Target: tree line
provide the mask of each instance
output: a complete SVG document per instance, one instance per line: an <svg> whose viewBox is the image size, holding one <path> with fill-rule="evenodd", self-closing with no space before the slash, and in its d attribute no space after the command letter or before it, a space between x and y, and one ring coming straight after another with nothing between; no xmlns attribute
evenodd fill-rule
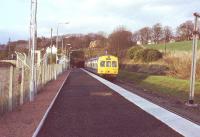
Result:
<svg viewBox="0 0 200 137"><path fill-rule="evenodd" d="M134 33L133 34L133 39L142 43L140 44L148 44L149 42L152 43L157 44L161 42L168 42L173 39L176 41L178 41L191 40L192 38L193 31L194 25L192 21L189 20L179 25L176 29L177 30L173 30L172 27L168 26L162 26L162 24L161 23L157 23L151 27L144 27L140 29Z"/></svg>
<svg viewBox="0 0 200 137"><path fill-rule="evenodd" d="M107 35L103 32L96 33L80 34L67 34L63 36L64 48L68 49L69 47L76 48L83 48L81 49L89 48L91 42L97 40L99 44L98 44L97 48L105 48L108 52L108 53L121 57L125 55L127 49L130 47L138 44L138 42L143 45L151 43L152 44L156 44L160 43L169 42L172 40L178 41L191 40L192 38L193 31L194 25L192 21L188 20L179 25L174 31L171 26L164 26L160 23L157 23L150 27L151 26L146 26L134 32L131 31L122 26L116 28L113 32L108 35ZM50 45L50 41L52 41L48 38L40 37L42 38L38 38L38 48L41 49ZM56 42L56 37L54 37L53 40L53 44L57 43ZM62 41L59 41L59 45L61 45ZM17 46L16 42L15 44L9 44L11 45L15 45ZM70 46L66 46L70 44ZM20 42L19 40L18 43ZM9 45L8 43L7 46Z"/></svg>
<svg viewBox="0 0 200 137"><path fill-rule="evenodd" d="M144 45L148 44L152 44L167 43L173 40L174 41L179 41L192 40L193 36L193 33L194 25L192 21L189 20L182 23L173 30L172 27L168 26L163 26L161 23L157 23L152 26L153 27L146 26L134 32L132 32L122 27L120 27L113 31L108 37L108 42L109 48L111 51L111 52L120 57L124 56L125 54L123 51L129 47L139 44ZM199 28L198 32L199 38L200 36L200 30Z"/></svg>

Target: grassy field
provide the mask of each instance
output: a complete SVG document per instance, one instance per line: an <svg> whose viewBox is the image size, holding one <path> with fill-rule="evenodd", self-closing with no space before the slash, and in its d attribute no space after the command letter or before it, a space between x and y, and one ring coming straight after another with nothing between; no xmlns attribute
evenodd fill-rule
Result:
<svg viewBox="0 0 200 137"><path fill-rule="evenodd" d="M180 42L168 43L166 45L166 51L169 52L184 51L188 51L188 52L192 51L192 41L184 41ZM158 45L153 44L151 45L145 45L145 47L150 48L157 49L163 51L165 51L165 44L156 44ZM198 49L200 49L200 39L198 42Z"/></svg>
<svg viewBox="0 0 200 137"><path fill-rule="evenodd" d="M119 76L120 79L127 81L127 80L136 84L140 87L142 87L153 92L161 93L165 95L168 95L173 96L183 101L187 101L188 100L189 88L189 81L187 80L177 79L172 77L166 76L159 76L151 75L140 73L124 71L120 71ZM200 102L200 82L199 80L196 84L195 97L196 95L195 102L196 100L199 104Z"/></svg>

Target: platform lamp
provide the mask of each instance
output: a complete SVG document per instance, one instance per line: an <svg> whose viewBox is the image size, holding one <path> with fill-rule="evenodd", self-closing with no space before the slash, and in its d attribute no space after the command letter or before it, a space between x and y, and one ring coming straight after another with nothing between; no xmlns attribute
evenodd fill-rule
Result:
<svg viewBox="0 0 200 137"><path fill-rule="evenodd" d="M58 23L57 26L57 30L56 43L56 47L58 50L58 36L59 30L59 26L63 24L69 24L69 22L64 22L62 23ZM56 60L57 63L57 58ZM57 53L56 56L57 57Z"/></svg>

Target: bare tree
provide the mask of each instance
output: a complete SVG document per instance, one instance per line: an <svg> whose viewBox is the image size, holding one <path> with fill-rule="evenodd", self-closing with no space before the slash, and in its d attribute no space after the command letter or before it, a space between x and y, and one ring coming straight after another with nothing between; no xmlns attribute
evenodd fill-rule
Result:
<svg viewBox="0 0 200 137"><path fill-rule="evenodd" d="M132 46L133 41L132 40L132 32L129 31L122 27L119 27L110 34L108 39L109 43L110 51L115 55L121 57L124 55L124 49L128 49L127 48Z"/></svg>
<svg viewBox="0 0 200 137"><path fill-rule="evenodd" d="M105 48L107 45L107 40L108 42L105 32L98 32L97 35L96 41L97 39L99 42L99 46L97 47L101 48Z"/></svg>
<svg viewBox="0 0 200 137"><path fill-rule="evenodd" d="M137 41L140 41L140 35L139 31L137 31L133 33L132 38L133 42L137 43Z"/></svg>
<svg viewBox="0 0 200 137"><path fill-rule="evenodd" d="M152 35L153 41L157 44L158 44L162 37L163 32L162 29L162 25L160 23L156 23L158 24L153 25L152 30Z"/></svg>
<svg viewBox="0 0 200 137"><path fill-rule="evenodd" d="M152 32L151 28L147 27L145 27L139 30L141 43L144 44L148 44L148 41L151 40Z"/></svg>
<svg viewBox="0 0 200 137"><path fill-rule="evenodd" d="M182 40L191 40L192 38L193 31L194 25L192 21L189 20L183 23L177 27L177 34L180 38Z"/></svg>
<svg viewBox="0 0 200 137"><path fill-rule="evenodd" d="M165 26L163 30L163 34L165 42L169 42L173 36L172 28L168 26Z"/></svg>

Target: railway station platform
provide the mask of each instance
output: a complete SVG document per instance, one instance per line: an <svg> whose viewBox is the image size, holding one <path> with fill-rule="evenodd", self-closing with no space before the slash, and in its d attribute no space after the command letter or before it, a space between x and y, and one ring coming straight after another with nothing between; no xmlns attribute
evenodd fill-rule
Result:
<svg viewBox="0 0 200 137"><path fill-rule="evenodd" d="M124 98L119 94L115 92L82 70L80 69L74 69L70 74L53 105L46 118L43 125L37 135L37 137L78 137L140 137L146 136L151 137L176 137L183 136L159 120Z"/></svg>

